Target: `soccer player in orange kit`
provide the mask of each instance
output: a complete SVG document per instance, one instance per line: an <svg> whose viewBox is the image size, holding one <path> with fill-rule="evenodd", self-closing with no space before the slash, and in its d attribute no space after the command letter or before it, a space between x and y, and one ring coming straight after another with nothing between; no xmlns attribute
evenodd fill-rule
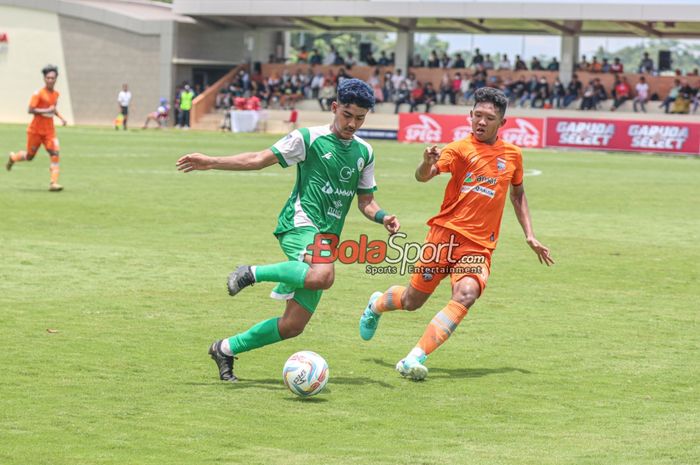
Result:
<svg viewBox="0 0 700 465"><path fill-rule="evenodd" d="M535 238L523 184L523 169L521 149L498 138L498 130L505 122L505 113L508 100L502 92L493 88L483 88L476 91L472 119L472 133L466 138L447 145L440 152L436 146L427 148L415 174L418 182L425 182L442 173L450 173L451 178L446 187L444 199L439 213L428 221L430 228L425 243L434 245L430 258L423 256L417 264L408 287L392 286L385 293L375 292L370 298L369 303L360 320L360 335L365 340L372 339L383 312L395 310L416 310L425 303L443 278L451 276L452 298L443 309L435 315L415 347L395 366L399 373L414 380L423 380L429 372L424 363L428 355L448 339L484 290L490 271L491 255L496 246L507 193L510 187L510 198L528 244L536 254L540 262L549 266L554 263L547 248ZM438 246L452 244L448 248Z"/></svg>
<svg viewBox="0 0 700 465"><path fill-rule="evenodd" d="M59 94L54 88L58 74L57 66L48 65L41 70L44 76L45 87L35 92L30 101L28 112L34 116L27 130L27 151L10 152L6 167L9 172L15 163L23 161L32 161L42 143L50 156L50 174L51 178L49 190L53 192L61 191L63 187L58 183L59 173L59 142L56 136L53 120L54 115L61 120L63 127L67 124L66 120L62 117L56 108Z"/></svg>

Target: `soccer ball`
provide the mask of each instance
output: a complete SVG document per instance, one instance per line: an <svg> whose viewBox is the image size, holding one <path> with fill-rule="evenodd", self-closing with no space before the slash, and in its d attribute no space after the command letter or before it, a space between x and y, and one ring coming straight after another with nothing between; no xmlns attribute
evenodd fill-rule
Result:
<svg viewBox="0 0 700 465"><path fill-rule="evenodd" d="M309 397L317 394L322 391L328 381L329 373L328 366L324 358L312 351L301 351L294 354L286 361L283 371L283 380L288 389L295 394L301 397Z"/></svg>

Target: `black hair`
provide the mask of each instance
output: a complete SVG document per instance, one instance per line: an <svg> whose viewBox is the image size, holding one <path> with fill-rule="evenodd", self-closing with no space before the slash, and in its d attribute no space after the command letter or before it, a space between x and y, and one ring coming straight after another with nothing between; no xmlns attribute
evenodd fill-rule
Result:
<svg viewBox="0 0 700 465"><path fill-rule="evenodd" d="M373 108L375 104L375 99L373 91L367 83L359 79L352 78L350 79L343 79L341 83L338 85L337 96L339 103L345 105L355 104L359 107L369 109Z"/></svg>
<svg viewBox="0 0 700 465"><path fill-rule="evenodd" d="M505 115L508 103L508 99L502 91L498 89L490 87L482 87L477 90L474 95L475 102L474 107L480 103L491 103L499 113L502 119Z"/></svg>
<svg viewBox="0 0 700 465"><path fill-rule="evenodd" d="M48 73L52 72L55 72L58 77L58 67L54 65L48 64L42 69L42 73L45 77Z"/></svg>

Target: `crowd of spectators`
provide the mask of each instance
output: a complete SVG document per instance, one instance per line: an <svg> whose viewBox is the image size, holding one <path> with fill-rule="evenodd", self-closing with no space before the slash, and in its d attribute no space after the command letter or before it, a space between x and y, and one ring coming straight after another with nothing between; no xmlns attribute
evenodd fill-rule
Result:
<svg viewBox="0 0 700 465"><path fill-rule="evenodd" d="M536 108L575 108L585 111L608 109L615 111L627 101L631 101L633 110L645 112L649 101L657 101L666 113L695 113L700 103L699 81L692 87L685 76L677 78L673 87L667 95L658 95L650 90L644 74L640 74L637 82L631 84L623 74L625 68L617 57L610 64L607 58L600 61L595 57L589 62L584 54L576 67L581 72L614 74L614 84L606 87L601 78L595 77L583 83L576 73L567 85L549 73L514 79L499 77L504 73L494 73L495 70L559 71L559 63L555 57L545 66L535 56L528 65L518 54L512 63L506 55L501 55L495 63L489 54L482 55L476 48L469 65L459 53L451 57L444 53L440 56L434 50L424 61L418 54L411 61L411 67L443 68L444 72L438 86L431 82L421 82L412 71L405 75L401 69L383 70L380 64L390 65L393 58L382 53L368 82L373 89L378 105L391 104L396 114L406 107L409 112L422 111L429 112L435 104L463 105L471 103L476 89L487 86L501 88L513 106ZM301 67L294 71L285 68L280 75L274 74L264 77L243 71L226 87L221 89L216 99L216 107L226 109L234 108L235 99L255 97L256 105L266 108L293 109L300 100L315 99L322 111L329 111L338 84L350 75L356 62L351 53L343 59L332 46L330 53L323 57L315 49L308 53L303 47L297 58L299 62L314 64L343 64L337 72L310 67L303 71ZM653 61L646 52L639 64L639 71L648 74L656 73Z"/></svg>

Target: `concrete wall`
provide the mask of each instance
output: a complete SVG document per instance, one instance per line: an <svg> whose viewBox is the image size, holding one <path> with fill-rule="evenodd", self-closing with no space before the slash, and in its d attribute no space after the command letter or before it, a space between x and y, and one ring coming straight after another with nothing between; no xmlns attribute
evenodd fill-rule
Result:
<svg viewBox="0 0 700 465"><path fill-rule="evenodd" d="M48 63L59 66L59 77L55 87L61 95L58 105L59 110L70 123L74 122L71 94L69 86L71 75L64 59L58 15L54 13L0 5L0 31L8 34L8 47L0 53L0 122L30 123L31 117L27 112L28 104L32 94L44 85L41 70Z"/></svg>
<svg viewBox="0 0 700 465"><path fill-rule="evenodd" d="M89 124L110 124L118 113L119 109L116 99L123 83L128 83L133 96L130 108L130 122L132 128L142 124L147 114L157 108L160 96L160 37L156 35L143 35L80 19L60 16L60 22L66 65L69 72L76 123Z"/></svg>
<svg viewBox="0 0 700 465"><path fill-rule="evenodd" d="M246 49L244 38L246 30L234 27L217 29L210 25L186 24L178 24L175 56L179 59L208 60L234 65L246 61Z"/></svg>

